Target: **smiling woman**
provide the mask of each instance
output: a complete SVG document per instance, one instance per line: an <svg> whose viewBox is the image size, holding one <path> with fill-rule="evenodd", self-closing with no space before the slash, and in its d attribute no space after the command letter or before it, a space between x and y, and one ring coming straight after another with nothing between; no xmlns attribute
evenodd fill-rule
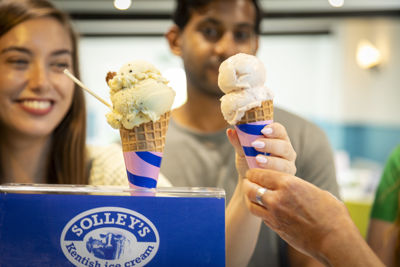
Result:
<svg viewBox="0 0 400 267"><path fill-rule="evenodd" d="M78 183L83 184L88 182L86 166L85 143L85 104L82 92L62 73L63 69L68 68L77 75L78 63L76 52L76 39L68 20L66 16L46 1L25 1L1 1L0 6L0 133L0 182Z"/></svg>
<svg viewBox="0 0 400 267"><path fill-rule="evenodd" d="M121 150L118 146L96 149L87 149L85 144L86 128L86 113L83 92L62 72L65 68L78 77L77 40L67 17L46 0L1 0L0 5L0 184L8 182L21 183L37 183L127 185L126 173Z"/></svg>
<svg viewBox="0 0 400 267"><path fill-rule="evenodd" d="M63 68L72 68L72 43L66 30L58 21L50 17L42 17L28 20L17 25L1 37L0 48L1 63L0 68L0 88L2 107L0 115L4 124L8 126L7 132L15 138L26 139L30 137L35 137L42 142L46 142L51 134L65 116L71 105L74 89L73 83L63 73ZM51 36L58 36L50 42Z"/></svg>

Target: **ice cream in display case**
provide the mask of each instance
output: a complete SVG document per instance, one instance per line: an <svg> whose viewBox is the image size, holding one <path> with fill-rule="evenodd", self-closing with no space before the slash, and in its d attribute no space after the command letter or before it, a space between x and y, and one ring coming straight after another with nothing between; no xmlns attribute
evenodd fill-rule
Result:
<svg viewBox="0 0 400 267"><path fill-rule="evenodd" d="M240 53L227 59L221 64L219 69L218 84L220 88L225 94L221 99L221 110L225 119L230 125L234 125L237 132L246 157L247 162L250 168L257 168L258 164L255 160L256 156L262 153L255 150L250 144L262 135L261 130L267 125L273 122L273 93L264 85L266 80L266 71L263 63L256 56Z"/></svg>
<svg viewBox="0 0 400 267"><path fill-rule="evenodd" d="M170 110L174 100L175 92L172 88L168 86L168 82L161 74L158 69L150 63L141 60L137 60L124 64L118 72L108 72L106 80L110 88L110 96L112 103L113 109L106 115L107 121L113 128L119 129L122 143L124 158L127 170L129 183L132 188L156 188L165 142L165 138L169 120Z"/></svg>

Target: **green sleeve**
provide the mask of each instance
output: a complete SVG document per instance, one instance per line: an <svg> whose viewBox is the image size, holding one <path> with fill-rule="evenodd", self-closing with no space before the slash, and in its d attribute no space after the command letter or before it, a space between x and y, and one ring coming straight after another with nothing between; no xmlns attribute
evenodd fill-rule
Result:
<svg viewBox="0 0 400 267"><path fill-rule="evenodd" d="M398 213L400 185L400 145L392 153L387 162L382 176L378 187L376 193L371 213L371 218L383 220L389 222L393 222L396 220Z"/></svg>

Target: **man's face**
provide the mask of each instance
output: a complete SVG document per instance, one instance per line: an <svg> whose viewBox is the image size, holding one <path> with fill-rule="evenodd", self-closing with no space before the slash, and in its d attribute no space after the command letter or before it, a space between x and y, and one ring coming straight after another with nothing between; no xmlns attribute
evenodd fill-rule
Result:
<svg viewBox="0 0 400 267"><path fill-rule="evenodd" d="M181 55L187 75L188 82L191 86L208 94L220 97L223 94L218 87L218 70L221 62L231 56L240 52L250 54L255 54L258 46L258 37L255 32L254 28L256 12L252 2L248 0L216 0L199 10L193 12L189 21L181 34Z"/></svg>

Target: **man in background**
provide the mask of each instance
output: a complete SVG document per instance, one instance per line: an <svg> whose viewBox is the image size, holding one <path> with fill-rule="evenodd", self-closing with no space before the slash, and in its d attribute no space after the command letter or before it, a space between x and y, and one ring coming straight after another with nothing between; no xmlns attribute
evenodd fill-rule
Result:
<svg viewBox="0 0 400 267"><path fill-rule="evenodd" d="M172 53L182 58L186 74L187 84L187 103L173 111L169 127L161 171L175 186L206 187L219 187L225 189L227 202L229 202L238 180L238 175L235 168L235 151L226 136L225 131L229 127L220 110L220 98L223 94L217 84L219 64L229 57L240 52L255 55L259 44L261 13L257 0L178 0L173 19L175 24L166 34ZM296 176L303 177L313 184L338 196L338 186L336 180L332 151L325 134L314 124L279 108L274 107L274 121L281 123L286 129L297 155L296 163L297 171ZM303 255L284 243L273 231L263 224L258 239L255 251L248 266L315 266L319 264L315 261ZM274 88L276 93L279 94L279 88ZM267 160L266 167L270 164Z"/></svg>

